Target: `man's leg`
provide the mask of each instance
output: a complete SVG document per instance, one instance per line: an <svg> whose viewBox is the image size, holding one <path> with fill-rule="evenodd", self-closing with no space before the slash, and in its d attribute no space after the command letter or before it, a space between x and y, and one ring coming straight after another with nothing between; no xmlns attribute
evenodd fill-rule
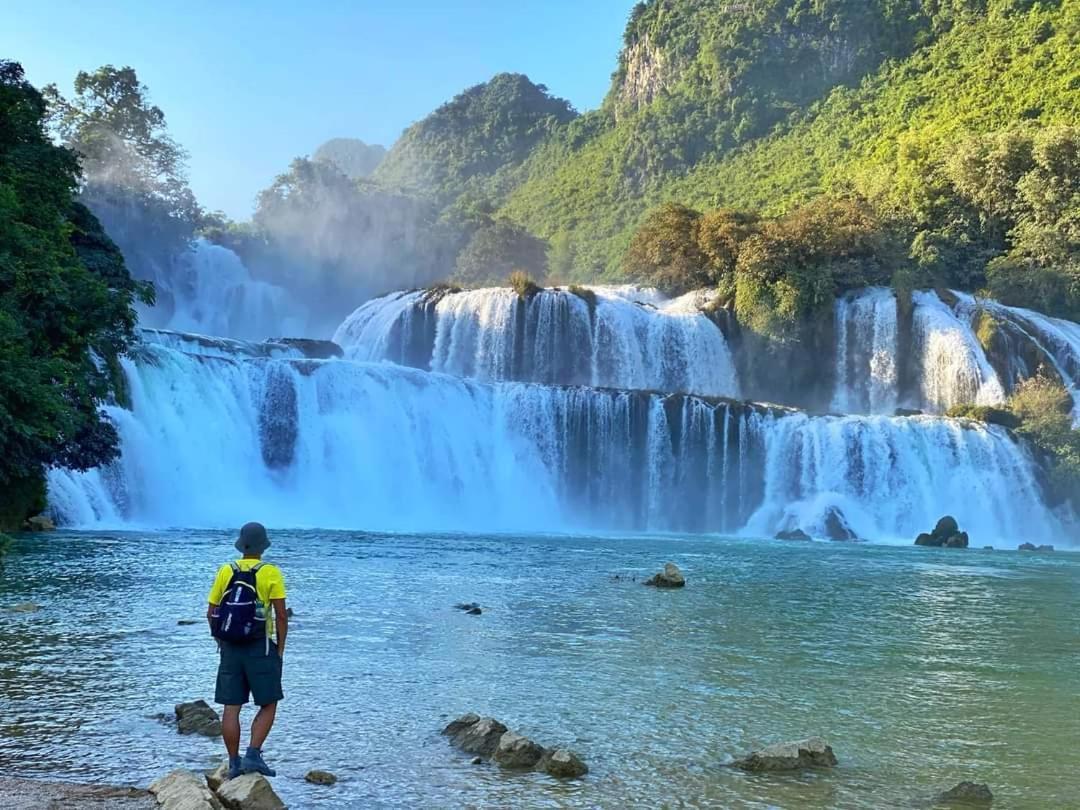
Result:
<svg viewBox="0 0 1080 810"><path fill-rule="evenodd" d="M241 705L225 705L222 711L222 735L230 761L239 756L239 748L241 731L239 718Z"/></svg>
<svg viewBox="0 0 1080 810"><path fill-rule="evenodd" d="M266 739L273 725L276 714L277 703L276 702L260 707L252 723L250 741L250 745L261 750Z"/></svg>

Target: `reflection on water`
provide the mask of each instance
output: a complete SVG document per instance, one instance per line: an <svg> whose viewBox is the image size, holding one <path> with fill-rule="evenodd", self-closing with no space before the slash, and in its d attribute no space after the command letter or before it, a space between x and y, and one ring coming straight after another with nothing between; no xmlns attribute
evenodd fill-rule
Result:
<svg viewBox="0 0 1080 810"><path fill-rule="evenodd" d="M1002 806L1064 807L1080 794L1074 755L1079 733L1080 559L1068 553L1051 555L660 537L643 538L408 536L294 532L274 535L273 559L284 567L296 616L285 666L287 697L266 750L280 774L274 785L293 807L653 807L905 808L962 779L989 781ZM0 612L0 774L144 784L177 765L201 769L218 761L216 742L182 736L151 718L181 700L212 696L215 655L203 625L177 627L178 618L200 619L211 576L231 547L225 533L61 534L21 539L0 570L0 607L29 601L45 606L37 613ZM588 778L572 783L472 766L436 733L448 717L469 710L489 713L542 742L575 747L593 768ZM826 736L842 762L834 772L752 777L722 766L731 756L757 745L812 734ZM612 579L612 574L646 574L671 558L690 579L685 591L667 593ZM309 787L301 777L311 767L334 771L342 781L332 789ZM485 606L483 617L464 616L451 605L474 600Z"/></svg>

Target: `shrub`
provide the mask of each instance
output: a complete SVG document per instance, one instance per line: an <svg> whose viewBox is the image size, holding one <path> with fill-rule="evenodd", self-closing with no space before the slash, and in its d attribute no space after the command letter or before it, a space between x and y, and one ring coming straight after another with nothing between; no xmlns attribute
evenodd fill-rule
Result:
<svg viewBox="0 0 1080 810"><path fill-rule="evenodd" d="M969 404L962 404L951 407L945 415L952 418L967 418L990 424L996 424L1011 429L1015 429L1020 426L1020 419L1009 410L990 406L981 406Z"/></svg>
<svg viewBox="0 0 1080 810"><path fill-rule="evenodd" d="M538 293L541 289L532 278L529 274L521 270L514 270L509 275L507 279L509 286L513 288L520 298L527 299Z"/></svg>
<svg viewBox="0 0 1080 810"><path fill-rule="evenodd" d="M586 303L591 313L595 310L597 302L597 297L595 292L591 289L577 285L570 285L567 291L580 298Z"/></svg>

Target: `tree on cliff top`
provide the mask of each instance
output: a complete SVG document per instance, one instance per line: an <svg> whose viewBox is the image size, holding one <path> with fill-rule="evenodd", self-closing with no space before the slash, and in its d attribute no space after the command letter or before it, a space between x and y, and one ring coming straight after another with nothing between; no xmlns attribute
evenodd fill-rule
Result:
<svg viewBox="0 0 1080 810"><path fill-rule="evenodd" d="M129 278L121 255L92 214L74 198L80 181L76 154L52 143L45 132L46 101L25 79L20 64L0 60L0 525L17 523L41 505L43 472L50 464L85 469L110 461L118 453L116 430L101 411L101 404L115 391L117 358L133 342L136 317L132 306L135 299L152 302L152 289Z"/></svg>

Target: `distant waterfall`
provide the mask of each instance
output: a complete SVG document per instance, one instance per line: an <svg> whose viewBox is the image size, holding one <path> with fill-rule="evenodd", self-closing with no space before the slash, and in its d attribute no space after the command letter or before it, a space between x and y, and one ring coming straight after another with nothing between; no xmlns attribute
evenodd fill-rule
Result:
<svg viewBox="0 0 1080 810"><path fill-rule="evenodd" d="M255 516L271 525L378 529L557 530L564 529L714 531L767 535L796 525L819 535L827 509L839 508L852 527L866 539L910 539L948 512L982 543L1052 540L1055 520L1041 503L1034 464L1003 429L925 417L812 417L788 410L686 396L518 383L485 384L397 366L276 354L264 345L206 347L203 339L154 334L125 364L134 409L109 409L121 435L123 456L112 465L86 473L55 470L49 475L51 510L62 524L79 526L235 526Z"/></svg>
<svg viewBox="0 0 1080 810"><path fill-rule="evenodd" d="M890 288L871 288L855 296L842 296L835 303L836 333L835 372L836 386L832 408L840 413L891 414L898 405L898 334L896 298Z"/></svg>
<svg viewBox="0 0 1080 810"><path fill-rule="evenodd" d="M145 326L234 338L257 340L275 336L303 334L306 316L302 308L279 287L253 279L241 260L232 250L197 238L189 251L176 259L173 266L153 280L158 294L158 306L141 310L140 319Z"/></svg>
<svg viewBox="0 0 1080 810"><path fill-rule="evenodd" d="M653 291L626 287L594 287L594 302L563 289L544 290L523 300L511 289L497 288L440 294L422 292L390 295L364 304L340 326L334 338L356 360L385 360L483 381L522 381L556 384L694 393L709 396L738 396L739 389L731 354L722 332L700 311L698 294L668 301Z"/></svg>

